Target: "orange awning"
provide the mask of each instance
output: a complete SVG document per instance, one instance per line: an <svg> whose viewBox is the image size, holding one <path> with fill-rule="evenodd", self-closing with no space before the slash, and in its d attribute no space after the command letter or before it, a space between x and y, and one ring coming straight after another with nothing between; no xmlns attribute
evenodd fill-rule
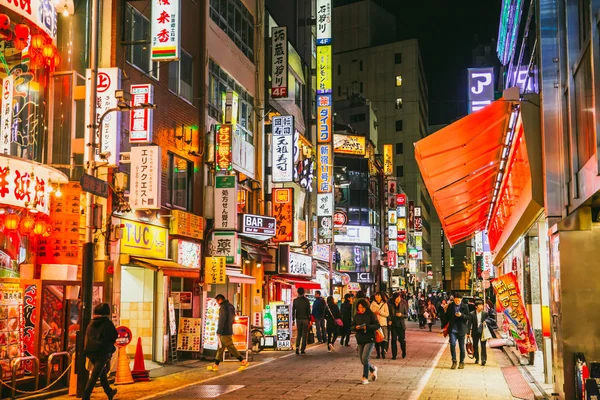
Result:
<svg viewBox="0 0 600 400"><path fill-rule="evenodd" d="M514 103L500 99L479 111L473 113L421 140L415 144L415 156L425 183L443 226L446 237L451 245L467 240L477 231L485 229L494 192L494 187L500 167L503 148L510 118Z"/></svg>

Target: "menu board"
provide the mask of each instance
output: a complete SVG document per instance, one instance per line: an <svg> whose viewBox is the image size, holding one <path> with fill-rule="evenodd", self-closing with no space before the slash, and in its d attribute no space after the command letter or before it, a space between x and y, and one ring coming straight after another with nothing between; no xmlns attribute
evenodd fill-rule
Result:
<svg viewBox="0 0 600 400"><path fill-rule="evenodd" d="M290 314L290 306L287 304L277 304L276 307L277 335L277 348L291 348L291 337Z"/></svg>
<svg viewBox="0 0 600 400"><path fill-rule="evenodd" d="M191 310L192 308L192 292L171 292L174 301L174 305L176 309L183 310Z"/></svg>
<svg viewBox="0 0 600 400"><path fill-rule="evenodd" d="M189 318L181 317L179 320L179 328L177 342L177 351L184 351L199 352L201 348L201 341L202 327L200 318Z"/></svg>
<svg viewBox="0 0 600 400"><path fill-rule="evenodd" d="M233 329L233 334L232 338L234 345L238 351L243 352L248 350L249 334L249 316L236 316L232 327Z"/></svg>
<svg viewBox="0 0 600 400"><path fill-rule="evenodd" d="M23 292L18 283L0 283L0 368L2 381L10 379L12 375L11 368L11 364L14 359L22 355L22 346L21 339L23 336Z"/></svg>
<svg viewBox="0 0 600 400"><path fill-rule="evenodd" d="M212 350L218 350L218 340L217 333L219 314L219 305L215 299L211 298L207 298L206 303L204 316L203 339L203 349Z"/></svg>

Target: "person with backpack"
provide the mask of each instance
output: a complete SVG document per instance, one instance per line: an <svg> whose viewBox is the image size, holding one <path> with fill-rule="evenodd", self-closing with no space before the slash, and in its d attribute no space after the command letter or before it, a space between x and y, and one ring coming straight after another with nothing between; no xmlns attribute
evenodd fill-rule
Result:
<svg viewBox="0 0 600 400"><path fill-rule="evenodd" d="M117 390L110 387L107 376L109 369L109 365L112 355L116 349L114 345L118 336L116 329L110 318L110 307L106 302L95 306L93 318L86 330L84 348L84 354L93 365L93 369L85 387L82 399L89 400L98 379L99 378L103 389L109 400L113 399L117 392Z"/></svg>

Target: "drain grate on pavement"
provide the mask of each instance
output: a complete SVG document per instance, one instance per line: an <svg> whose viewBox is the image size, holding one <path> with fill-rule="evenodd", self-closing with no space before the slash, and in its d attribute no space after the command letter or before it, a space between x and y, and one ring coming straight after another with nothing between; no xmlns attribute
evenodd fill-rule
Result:
<svg viewBox="0 0 600 400"><path fill-rule="evenodd" d="M243 388L246 385L202 385L195 385L160 396L153 398L154 400L181 399L193 399L216 398L220 396Z"/></svg>

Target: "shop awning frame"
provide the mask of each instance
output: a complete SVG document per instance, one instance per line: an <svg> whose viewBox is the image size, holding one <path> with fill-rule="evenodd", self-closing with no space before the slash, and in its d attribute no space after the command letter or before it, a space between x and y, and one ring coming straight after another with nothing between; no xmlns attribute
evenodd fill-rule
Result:
<svg viewBox="0 0 600 400"><path fill-rule="evenodd" d="M268 247L265 245L255 245L243 240L242 243L242 251L245 251L250 259L254 260L259 261L264 264L274 264L273 258L268 251Z"/></svg>
<svg viewBox="0 0 600 400"><path fill-rule="evenodd" d="M284 275L274 275L272 278L273 281L293 285L297 288L303 288L309 290L318 290L322 289L321 284L306 278L296 277L292 277Z"/></svg>
<svg viewBox="0 0 600 400"><path fill-rule="evenodd" d="M145 257L132 256L130 258L130 263L127 265L136 265L156 271L162 270L165 276L174 276L188 278L200 279L200 269L196 268L190 268L171 260Z"/></svg>
<svg viewBox="0 0 600 400"><path fill-rule="evenodd" d="M230 283L251 284L256 284L256 278L252 276L244 274L240 271L235 269L226 268L226 274L228 279Z"/></svg>

